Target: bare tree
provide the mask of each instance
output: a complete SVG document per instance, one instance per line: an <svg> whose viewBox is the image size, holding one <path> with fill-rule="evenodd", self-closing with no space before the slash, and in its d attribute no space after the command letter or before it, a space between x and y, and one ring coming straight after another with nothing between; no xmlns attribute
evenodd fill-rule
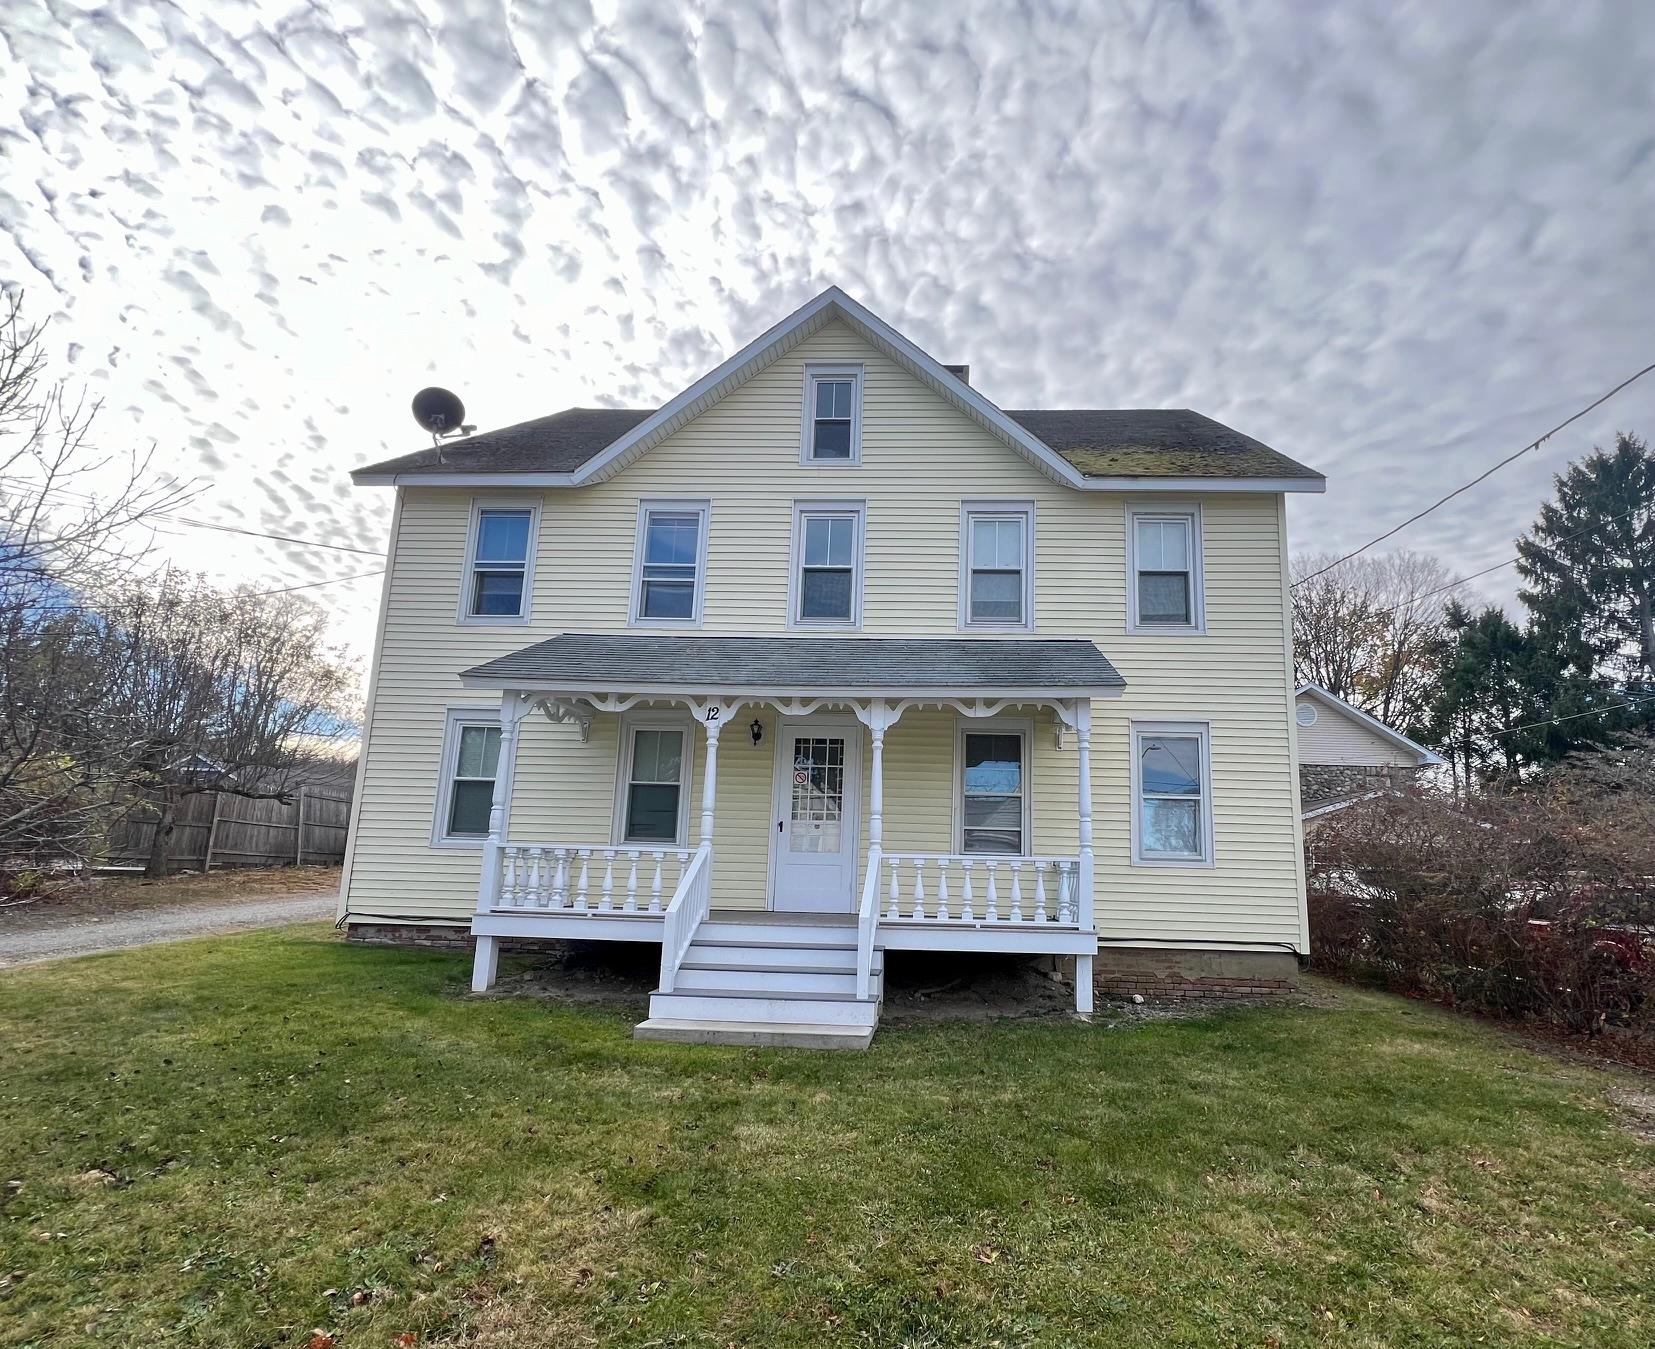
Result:
<svg viewBox="0 0 1655 1349"><path fill-rule="evenodd" d="M83 859L93 847L123 782L129 747L98 716L104 694L99 676L104 630L80 601L85 588L110 585L142 563L148 539L137 525L186 503L195 491L154 475L148 453L101 454L89 439L99 408L47 379L41 326L24 319L21 292L0 295L0 875L20 862Z"/></svg>
<svg viewBox="0 0 1655 1349"><path fill-rule="evenodd" d="M1300 682L1314 682L1388 724L1405 728L1425 725L1446 647L1445 604L1457 591L1446 568L1436 557L1407 550L1334 562L1332 555L1298 555L1292 562L1295 670Z"/></svg>
<svg viewBox="0 0 1655 1349"><path fill-rule="evenodd" d="M126 777L133 791L158 804L160 812L146 873L166 876L179 806L190 795L216 791L252 798L287 799L295 768L313 757L319 744L351 734L356 671L326 639L326 618L321 608L298 596L219 590L202 578L169 571L128 580L97 597L107 635L106 716L133 749Z"/></svg>

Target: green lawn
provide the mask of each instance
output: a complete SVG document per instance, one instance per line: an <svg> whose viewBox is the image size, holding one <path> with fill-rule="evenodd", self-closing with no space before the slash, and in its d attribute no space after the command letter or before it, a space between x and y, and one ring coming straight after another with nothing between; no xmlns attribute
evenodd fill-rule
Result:
<svg viewBox="0 0 1655 1349"><path fill-rule="evenodd" d="M352 948L310 927L33 967L0 975L0 1180L17 1181L0 1200L0 1345L304 1345L319 1327L344 1346L447 1343L506 1345L1222 1345L1551 1343L1646 1347L1655 1341L1655 1148L1627 1130L1608 1093L1634 1080L1536 1055L1483 1028L1383 996L1342 992L1338 1009L1276 1008L1110 1027L1058 1022L885 1028L865 1055L635 1044L626 1011L463 996L467 961L442 953Z"/></svg>

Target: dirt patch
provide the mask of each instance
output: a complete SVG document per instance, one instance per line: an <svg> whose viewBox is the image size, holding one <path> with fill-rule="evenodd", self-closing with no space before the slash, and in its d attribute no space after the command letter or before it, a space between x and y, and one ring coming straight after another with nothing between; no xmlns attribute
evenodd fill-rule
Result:
<svg viewBox="0 0 1655 1349"><path fill-rule="evenodd" d="M105 876L56 884L32 901L0 904L0 927L32 928L62 921L90 920L135 913L146 909L199 903L216 904L276 895L337 894L342 874L338 867L220 869L208 874L192 873L152 882L136 876Z"/></svg>
<svg viewBox="0 0 1655 1349"><path fill-rule="evenodd" d="M1610 1101L1621 1111L1626 1125L1633 1133L1645 1141L1655 1145L1655 1092L1614 1089L1608 1093Z"/></svg>
<svg viewBox="0 0 1655 1349"><path fill-rule="evenodd" d="M530 954L506 957L493 990L485 996L530 997L585 1005L611 1003L643 1008L659 980L660 946L653 943L573 941L540 945Z"/></svg>

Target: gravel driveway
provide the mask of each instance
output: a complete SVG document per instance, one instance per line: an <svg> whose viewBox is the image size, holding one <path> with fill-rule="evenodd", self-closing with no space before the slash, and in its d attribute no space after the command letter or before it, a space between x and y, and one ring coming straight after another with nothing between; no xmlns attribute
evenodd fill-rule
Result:
<svg viewBox="0 0 1655 1349"><path fill-rule="evenodd" d="M201 902L149 908L124 916L61 918L34 923L14 922L0 927L0 969L58 958L334 917L338 908L335 894L309 892L214 903Z"/></svg>

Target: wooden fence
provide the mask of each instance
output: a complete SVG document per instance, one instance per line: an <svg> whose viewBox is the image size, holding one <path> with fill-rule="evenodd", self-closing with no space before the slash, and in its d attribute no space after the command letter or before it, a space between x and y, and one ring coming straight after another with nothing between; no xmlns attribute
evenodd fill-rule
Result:
<svg viewBox="0 0 1655 1349"><path fill-rule="evenodd" d="M290 801L243 798L229 793L207 792L185 797L178 808L170 858L173 869L207 869L230 866L341 865L343 858L351 800L314 787L294 787ZM144 865L154 840L157 813L153 807L139 807L111 829L107 863L116 866Z"/></svg>

